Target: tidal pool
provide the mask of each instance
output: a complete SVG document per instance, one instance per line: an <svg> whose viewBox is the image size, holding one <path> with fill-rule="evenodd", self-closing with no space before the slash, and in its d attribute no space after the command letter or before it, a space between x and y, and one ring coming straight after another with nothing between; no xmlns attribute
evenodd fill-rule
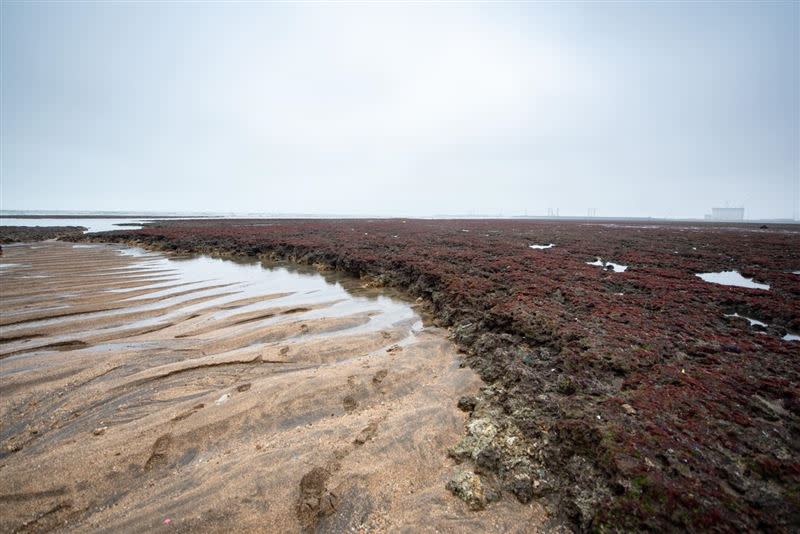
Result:
<svg viewBox="0 0 800 534"><path fill-rule="evenodd" d="M699 273L695 275L707 282L716 284L748 288L770 290L770 285L755 282L753 279L744 277L737 271L722 271L720 272Z"/></svg>

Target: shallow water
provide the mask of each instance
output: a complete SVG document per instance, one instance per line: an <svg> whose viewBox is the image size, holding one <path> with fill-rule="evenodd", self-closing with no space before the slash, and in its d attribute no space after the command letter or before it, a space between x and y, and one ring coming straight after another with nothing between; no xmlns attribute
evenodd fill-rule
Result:
<svg viewBox="0 0 800 534"><path fill-rule="evenodd" d="M131 247L93 244L65 245L80 250L108 248L123 256L133 257L139 260L132 269L113 269L119 278L136 284L131 288L110 288L107 292L122 297L127 305L118 309L93 311L67 317L42 318L5 326L4 330L9 334L34 327L39 328L79 319L126 317L133 313L145 314L141 319L121 321L118 325L103 328L107 332L153 326L190 314L214 308L210 315L213 320L223 320L231 316L279 307L301 310L291 314L267 317L255 324L263 326L287 321L338 318L367 313L368 318L361 326L350 328L347 334L374 331L404 323L417 325L419 319L409 302L387 295L385 291L363 289L357 280L337 274L323 275L311 268L285 264L266 264L256 261L237 261L201 255L181 256L166 256ZM31 278L45 275L32 271L19 277ZM249 303L233 306L227 306L244 299L252 299ZM410 331L411 336L422 328L415 328ZM125 299L124 293L135 293Z"/></svg>
<svg viewBox="0 0 800 534"><path fill-rule="evenodd" d="M199 306L219 305L249 297L256 297L260 295L288 294L279 298L256 302L216 312L213 317L220 319L235 314L260 310L277 306L310 306L320 303L332 303L324 308L302 313L303 318L324 317L337 317L362 312L374 312L369 325L377 329L416 317L408 302L387 296L377 290L368 291L358 286L356 281L343 276L330 274L326 277L313 269L274 263L270 264L256 261L237 261L200 255L185 257L154 256L147 264L147 269L152 271L167 270L182 283L224 285L210 292L220 297ZM144 257L148 254L140 249L121 249L127 253ZM146 295L138 298L146 298L151 295Z"/></svg>
<svg viewBox="0 0 800 534"><path fill-rule="evenodd" d="M699 273L695 275L707 282L712 283L731 286L769 290L771 285L754 282L753 279L747 278L743 276L737 271L721 271L723 272L705 273Z"/></svg>
<svg viewBox="0 0 800 534"><path fill-rule="evenodd" d="M88 232L96 232L126 229L140 229L142 224L146 219L102 219L60 218L56 219L38 218L34 219L24 218L0 217L0 226L79 226L86 227ZM131 224L135 224L135 226L128 226Z"/></svg>

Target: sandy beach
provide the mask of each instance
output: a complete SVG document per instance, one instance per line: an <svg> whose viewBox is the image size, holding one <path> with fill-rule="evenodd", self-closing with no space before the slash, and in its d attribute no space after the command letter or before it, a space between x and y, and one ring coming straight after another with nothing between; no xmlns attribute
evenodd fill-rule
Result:
<svg viewBox="0 0 800 534"><path fill-rule="evenodd" d="M46 242L5 246L1 260L0 427L0 530L6 532L60 529L110 532L167 529L181 531L488 531L534 531L546 521L540 504L522 505L508 498L477 514L449 493L445 484L461 469L446 453L463 435L466 416L455 406L459 396L476 394L482 383L473 371L460 365L460 356L444 330L425 324L411 303L383 296L351 279L326 280L320 274L247 266L250 282L237 281L235 263L207 258L198 264L203 273L191 273L192 258L165 259L165 255L117 246ZM215 262L234 265L232 273L220 278ZM259 286L252 269L276 280Z"/></svg>

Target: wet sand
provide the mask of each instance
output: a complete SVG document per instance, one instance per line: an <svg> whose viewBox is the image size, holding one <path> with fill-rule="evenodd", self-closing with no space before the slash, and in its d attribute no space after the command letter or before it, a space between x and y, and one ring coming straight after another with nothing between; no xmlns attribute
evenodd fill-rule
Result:
<svg viewBox="0 0 800 534"><path fill-rule="evenodd" d="M460 357L444 330L424 325L411 305L358 287L358 281L339 279L333 285L318 275L248 267L243 284L234 275L205 279L182 262L115 246L49 242L4 247L0 270L0 525L2 532L61 530L102 531L302 531L537 531L543 525L544 513L538 504L522 505L507 497L476 513L445 489L446 482L461 469L446 454L463 434L466 416L455 407L460 395L475 394L482 384L473 371L459 366Z"/></svg>

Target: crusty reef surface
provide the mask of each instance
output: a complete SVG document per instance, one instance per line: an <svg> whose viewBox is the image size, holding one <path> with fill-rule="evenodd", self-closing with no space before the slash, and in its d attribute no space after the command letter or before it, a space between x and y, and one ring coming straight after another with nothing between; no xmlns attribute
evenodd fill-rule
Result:
<svg viewBox="0 0 800 534"><path fill-rule="evenodd" d="M139 230L104 234L102 239L141 244L150 248L280 258L334 268L405 290L430 302L432 312L468 354L468 362L489 385L477 398L462 399L462 407L472 411L467 433L450 454L494 475L497 486L524 501L546 497L579 528L674 530L688 528L735 532L745 530L791 531L800 528L800 343L781 339L800 327L800 227L671 223L510 221L504 220L274 220L176 221ZM695 273L734 270L770 286L769 291L705 283ZM626 272L615 272L585 263L598 258L630 266ZM734 313L764 322L767 328L754 326ZM531 249L530 244L552 244L552 249Z"/></svg>

